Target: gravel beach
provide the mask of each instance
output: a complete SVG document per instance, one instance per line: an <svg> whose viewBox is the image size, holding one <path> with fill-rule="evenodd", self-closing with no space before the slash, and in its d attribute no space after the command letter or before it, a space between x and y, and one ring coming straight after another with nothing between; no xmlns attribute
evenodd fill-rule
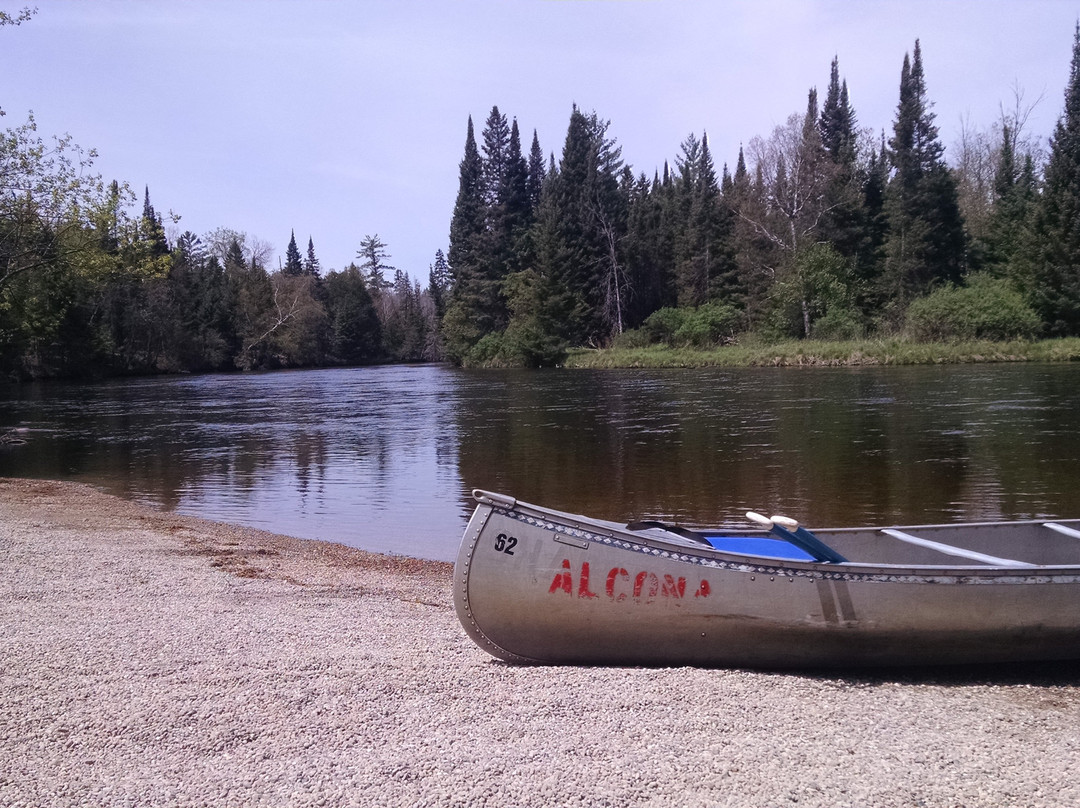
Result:
<svg viewBox="0 0 1080 808"><path fill-rule="evenodd" d="M369 554L328 542L304 541L147 509L78 484L0 479L0 806L59 806L1080 806L1080 664L818 675L682 668L518 667L494 661L467 639L452 610L450 565Z"/></svg>

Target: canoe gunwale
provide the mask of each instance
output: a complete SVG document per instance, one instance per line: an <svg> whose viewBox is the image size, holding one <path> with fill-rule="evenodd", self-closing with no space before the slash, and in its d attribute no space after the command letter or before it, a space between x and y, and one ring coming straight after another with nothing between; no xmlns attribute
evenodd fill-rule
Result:
<svg viewBox="0 0 1080 808"><path fill-rule="evenodd" d="M667 558L694 565L735 571L839 581L868 581L940 584L1023 584L1080 582L1080 565L1032 565L1023 567L1009 566L946 564L923 565L852 562L835 563L777 558L737 553L709 547L662 532L632 531L620 524L567 513L526 503L505 495L476 490L474 496L480 504L490 506L495 513L576 539L637 553ZM943 525L898 526L894 528L909 531L928 529L1018 525L1043 525L1048 519L1008 522L978 522ZM837 533L879 530L883 528L839 528L821 532ZM763 531L731 530L732 535L763 536Z"/></svg>
<svg viewBox="0 0 1080 808"><path fill-rule="evenodd" d="M867 564L855 562L831 563L782 559L727 552L689 543L684 545L659 539L642 539L591 530L579 522L571 525L549 515L539 518L525 512L523 502L510 509L495 507L493 513L553 532L584 541L643 555L670 559L690 565L748 573L837 581L877 581L885 583L976 584L1080 583L1080 566L1070 565L1011 567L948 565L909 565Z"/></svg>

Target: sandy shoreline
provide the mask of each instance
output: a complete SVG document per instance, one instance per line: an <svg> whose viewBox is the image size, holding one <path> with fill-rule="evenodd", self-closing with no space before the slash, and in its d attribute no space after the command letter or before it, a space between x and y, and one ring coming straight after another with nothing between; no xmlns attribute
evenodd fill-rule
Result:
<svg viewBox="0 0 1080 808"><path fill-rule="evenodd" d="M149 510L76 484L0 479L0 802L4 806L286 805L917 806L1077 806L1080 798L1080 664L823 676L694 669L515 667L496 662L468 641L452 612L449 564L395 558Z"/></svg>

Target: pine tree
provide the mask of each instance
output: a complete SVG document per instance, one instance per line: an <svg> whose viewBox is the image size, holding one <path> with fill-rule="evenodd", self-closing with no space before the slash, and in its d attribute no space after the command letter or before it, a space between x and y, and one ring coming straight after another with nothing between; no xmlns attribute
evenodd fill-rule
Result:
<svg viewBox="0 0 1080 808"><path fill-rule="evenodd" d="M391 359L401 362L410 362L422 359L426 341L426 331L427 325L422 312L420 289L412 283L408 275L400 270L396 270L392 287L391 302L383 323L383 342L384 350Z"/></svg>
<svg viewBox="0 0 1080 808"><path fill-rule="evenodd" d="M456 279L477 271L481 243L485 230L485 209L483 179L483 166L475 140L473 123L470 115L468 122L465 152L459 168L459 188L450 226L450 243L448 259Z"/></svg>
<svg viewBox="0 0 1080 808"><path fill-rule="evenodd" d="M440 323L445 315L449 294L452 287L452 274L443 252L440 248L436 251L434 263L429 270L429 283L428 292L433 302L436 320Z"/></svg>
<svg viewBox="0 0 1080 808"><path fill-rule="evenodd" d="M307 275L318 277L320 273L320 263L316 256L312 239L309 235L309 241L306 256L303 263L303 272Z"/></svg>
<svg viewBox="0 0 1080 808"><path fill-rule="evenodd" d="M767 221L770 203L769 190L764 180L762 164L758 161L752 177L747 167L744 150L740 147L735 172L732 179L732 191L724 198L735 219L734 238L739 287L745 296L746 323L749 328L756 326L767 312L769 290L774 277L774 267L779 263L776 244L757 223Z"/></svg>
<svg viewBox="0 0 1080 808"><path fill-rule="evenodd" d="M502 134L485 131L485 142L500 141L497 160L485 164L485 182L494 182L485 210L486 220L486 232L485 247L481 267L485 281L494 293L489 297L487 313L491 320L490 330L500 331L505 328L508 317L501 288L507 276L519 269L525 247L522 242L531 222L531 209L528 197L528 166L521 153L519 130L515 119L510 128L505 144L501 143ZM500 126L505 125L505 117L499 117L494 124ZM498 177L493 176L496 170L502 171Z"/></svg>
<svg viewBox="0 0 1080 808"><path fill-rule="evenodd" d="M498 106L493 106L486 122L482 136L483 140L483 172L484 200L490 210L498 205L508 164L511 131L506 116L500 112Z"/></svg>
<svg viewBox="0 0 1080 808"><path fill-rule="evenodd" d="M1002 129L1002 140L994 176L993 204L989 219L986 249L986 267L988 272L997 277L1014 277L1022 282L1020 262L1021 252L1025 246L1025 239L1029 238L1029 228L1036 201L1036 192L1033 162L1030 155L1025 155L1022 166L1017 164L1013 131L1012 127L1005 125Z"/></svg>
<svg viewBox="0 0 1080 808"><path fill-rule="evenodd" d="M147 245L150 257L156 258L168 255L170 251L161 217L157 215L150 201L148 185L145 189L143 214L140 224L142 242Z"/></svg>
<svg viewBox="0 0 1080 808"><path fill-rule="evenodd" d="M834 163L840 166L853 167L857 156L857 139L856 116L849 99L846 80L841 81L839 71L838 58L834 57L831 65L830 82L821 112L820 127L822 144Z"/></svg>
<svg viewBox="0 0 1080 808"><path fill-rule="evenodd" d="M225 258L225 269L228 271L237 271L245 269L246 261L244 257L242 247L238 239L234 238L229 241Z"/></svg>
<svg viewBox="0 0 1080 808"><path fill-rule="evenodd" d="M487 218L484 188L484 167L476 142L471 115L468 122L465 152L459 168L459 187L450 226L450 241L448 257L453 283L443 323L443 334L449 360L460 364L484 334L493 332L496 320L495 313L500 303L498 288L489 282L484 273L484 266L487 231Z"/></svg>
<svg viewBox="0 0 1080 808"><path fill-rule="evenodd" d="M696 306L705 301L707 294L707 279L697 258L697 245L692 241L691 224L692 209L698 190L697 180L701 153L701 142L694 132L690 132L680 145L680 153L675 159L677 173L674 188L674 207L670 212L675 225L675 283L678 306L687 307Z"/></svg>
<svg viewBox="0 0 1080 808"><path fill-rule="evenodd" d="M341 272L330 272L326 281L328 291L328 312L330 320L330 349L336 361L343 364L359 364L376 360L381 356L382 331L375 307L360 270L354 263Z"/></svg>
<svg viewBox="0 0 1080 808"><path fill-rule="evenodd" d="M1042 197L1035 216L1032 235L1032 266L1028 273L1027 294L1030 301L1045 323L1049 334L1056 336L1080 335L1080 22L1075 29L1069 80L1065 91L1064 110L1057 122L1050 143L1050 155L1045 171Z"/></svg>
<svg viewBox="0 0 1080 808"><path fill-rule="evenodd" d="M535 210L539 204L546 172L543 155L535 128L528 160L528 181L527 186L528 190L529 206L531 210Z"/></svg>
<svg viewBox="0 0 1080 808"><path fill-rule="evenodd" d="M820 230L821 239L831 243L839 254L854 261L857 266L866 263L866 257L860 253L865 239L865 210L862 203L864 177L860 175L857 163L858 158L856 116L849 99L846 81L840 79L838 59L834 58L831 67L830 82L819 123L822 145L831 163L831 171L825 188L824 213Z"/></svg>
<svg viewBox="0 0 1080 808"><path fill-rule="evenodd" d="M963 276L966 242L955 182L943 156L944 152L927 98L920 46L916 39L913 59L905 55L901 76L900 95L893 135L889 142L889 156L894 172L886 192L886 208L889 230L886 248L885 295L903 307L913 298L926 293L937 282L960 282Z"/></svg>
<svg viewBox="0 0 1080 808"><path fill-rule="evenodd" d="M691 133L682 144L683 154L678 163L680 171L678 199L678 209L681 220L681 231L677 239L677 298L680 306L697 306L716 299L737 304L739 296L736 291L737 275L731 239L734 225L731 209L720 204L720 190L706 134L699 140Z"/></svg>
<svg viewBox="0 0 1080 808"><path fill-rule="evenodd" d="M626 325L631 328L639 327L648 316L658 309L674 303L674 293L669 291L672 284L669 275L672 262L667 250L673 239L663 231L664 218L659 176L657 172L651 182L642 172L629 191L627 234L623 245L629 284L634 293L628 298L626 310Z"/></svg>
<svg viewBox="0 0 1080 808"><path fill-rule="evenodd" d="M691 222L703 261L707 283L707 300L737 305L742 305L742 294L739 284L734 248L734 214L722 201L713 161L709 147L707 134L703 133L701 155L698 172L698 187L694 205L691 210Z"/></svg>
<svg viewBox="0 0 1080 808"><path fill-rule="evenodd" d="M503 276L517 268L520 263L521 239L532 223L532 206L529 187L529 171L528 164L521 151L519 130L516 119L512 123L505 173L502 181L499 202L501 209L503 236L506 240L508 255L506 259L508 266L499 269Z"/></svg>
<svg viewBox="0 0 1080 808"><path fill-rule="evenodd" d="M626 231L626 206L619 184L622 165L621 150L607 134L609 122L600 120L595 113L587 116L574 106L557 174L549 175L537 220L537 265L553 298L548 301L553 313L549 321L559 323L559 337L575 344L601 344L624 328L623 310L629 293L621 243Z"/></svg>
<svg viewBox="0 0 1080 808"><path fill-rule="evenodd" d="M855 290L858 307L866 314L874 314L883 310L885 286L881 279L885 258L885 246L888 235L888 221L885 209L885 199L889 176L889 168L885 138L882 132L880 147L871 150L862 184L861 202L862 214L862 237L859 243L855 271L860 287Z"/></svg>
<svg viewBox="0 0 1080 808"><path fill-rule="evenodd" d="M287 247L285 264L283 269L283 273L288 276L299 276L303 274L303 267L300 255L295 238L295 234L293 230Z"/></svg>
<svg viewBox="0 0 1080 808"><path fill-rule="evenodd" d="M384 262L391 257L388 251L388 245L381 240L379 235L365 235L356 256L362 261L360 267L364 274L366 284L371 294L376 298L385 290L391 287L391 282L386 279L385 273L397 270L392 266Z"/></svg>

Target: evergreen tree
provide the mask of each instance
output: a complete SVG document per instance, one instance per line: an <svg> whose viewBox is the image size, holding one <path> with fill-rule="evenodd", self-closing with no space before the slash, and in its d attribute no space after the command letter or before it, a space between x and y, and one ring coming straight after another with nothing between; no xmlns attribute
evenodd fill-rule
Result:
<svg viewBox="0 0 1080 808"><path fill-rule="evenodd" d="M188 230L178 238L168 278L168 293L173 309L172 317L162 315L159 320L173 320L169 349L170 359L178 368L197 371L229 369L237 344L233 317L235 301L222 265L215 256L210 255L200 239Z"/></svg>
<svg viewBox="0 0 1080 808"><path fill-rule="evenodd" d="M1050 156L1045 170L1042 197L1034 218L1031 249L1032 265L1028 273L1026 288L1028 299L1045 323L1049 334L1056 336L1080 334L1080 22L1075 31L1069 79L1065 92L1064 109L1055 127L1050 144Z"/></svg>
<svg viewBox="0 0 1080 808"><path fill-rule="evenodd" d="M838 165L853 168L857 157L857 140L856 115L850 103L846 80L841 81L839 71L838 58L834 57L831 65L830 82L821 112L820 125L822 145L834 163Z"/></svg>
<svg viewBox="0 0 1080 808"><path fill-rule="evenodd" d="M521 152L518 126L515 119L507 132L505 116L500 115L495 106L484 134L486 158L484 163L485 185L489 186L484 214L486 222L482 256L479 266L485 283L490 291L485 312L490 331L501 331L505 328L508 318L502 287L506 277L519 268L522 255L526 250L523 240L531 221L531 212L528 197L528 168Z"/></svg>
<svg viewBox="0 0 1080 808"><path fill-rule="evenodd" d="M643 172L628 190L628 231L623 244L629 285L633 292L627 301L626 318L628 327L636 328L657 309L674 304L671 277L673 235L665 229L666 222L659 175L655 174L651 182Z"/></svg>
<svg viewBox="0 0 1080 808"><path fill-rule="evenodd" d="M246 262L241 244L237 238L232 238L228 244L224 262L225 268L227 272L236 272L244 269Z"/></svg>
<svg viewBox="0 0 1080 808"><path fill-rule="evenodd" d="M486 209L484 191L483 163L475 140L473 121L469 116L464 156L459 167L459 188L451 221L448 260L454 280L443 324L443 329L448 357L459 364L482 336L494 330L495 312L499 306L499 289L484 276L483 266L486 231Z"/></svg>
<svg viewBox="0 0 1080 808"><path fill-rule="evenodd" d="M145 187L143 214L140 225L142 242L146 245L151 258L157 258L168 255L170 251L161 217L155 211L150 202L148 186Z"/></svg>
<svg viewBox="0 0 1080 808"><path fill-rule="evenodd" d="M697 187L691 211L692 240L697 246L707 285L707 300L742 305L742 293L739 287L738 274L733 242L734 228L734 216L730 208L722 204L721 195L709 146L707 134L703 134L701 153L697 175Z"/></svg>
<svg viewBox="0 0 1080 808"><path fill-rule="evenodd" d="M507 172L511 132L506 116L500 112L498 106L493 106L487 120L482 134L483 142L483 173L484 201L489 210L497 207L504 191L503 185Z"/></svg>
<svg viewBox="0 0 1080 808"><path fill-rule="evenodd" d="M748 169L744 149L740 147L730 194L725 196L725 202L735 218L734 240L736 265L740 288L745 296L746 325L750 329L759 324L767 310L769 290L775 275L774 267L779 263L778 250L774 241L758 223L767 221L769 213L769 190L764 180L761 160L757 162L752 177Z"/></svg>
<svg viewBox="0 0 1080 808"><path fill-rule="evenodd" d="M286 251L286 258L284 267L282 271L285 275L294 277L304 274L304 270L297 244L295 238L295 233L293 230Z"/></svg>
<svg viewBox="0 0 1080 808"><path fill-rule="evenodd" d="M307 275L318 277L320 273L320 263L316 256L312 239L309 235L309 241L306 256L303 263L303 272Z"/></svg>
<svg viewBox="0 0 1080 808"><path fill-rule="evenodd" d="M364 236L356 256L362 261L360 267L364 274L366 284L371 294L377 298L385 290L391 287L391 283L386 279L384 272L395 271L396 268L384 262L391 257L387 251L388 247L377 234Z"/></svg>
<svg viewBox="0 0 1080 808"><path fill-rule="evenodd" d="M678 212L681 222L680 232L676 240L677 268L677 299L680 306L699 306L708 301L724 299L728 302L738 302L737 275L731 239L734 225L730 208L720 205L720 190L706 135L700 141L691 133L683 143L683 153L678 163L679 169Z"/></svg>
<svg viewBox="0 0 1080 808"><path fill-rule="evenodd" d="M698 305L703 302L707 294L707 279L696 277L702 274L695 265L695 246L689 239L691 213L698 187L697 179L701 152L701 142L692 131L680 145L680 153L675 159L677 174L675 179L673 196L674 208L670 211L675 227L675 285L678 305L688 307Z"/></svg>
<svg viewBox="0 0 1080 808"><path fill-rule="evenodd" d="M443 252L440 248L436 251L434 264L430 267L428 292L433 302L436 320L440 323L444 317L453 280L451 271Z"/></svg>
<svg viewBox="0 0 1080 808"><path fill-rule="evenodd" d="M375 307L361 271L355 264L351 265L341 272L330 272L326 279L328 295L328 311L330 323L330 348L335 361L343 364L352 365L374 361L381 356L382 331Z"/></svg>
<svg viewBox="0 0 1080 808"><path fill-rule="evenodd" d="M547 289L554 296L548 302L553 313L550 320L559 324L559 337L575 344L602 344L624 327L623 309L629 292L621 245L626 229L626 210L618 179L622 169L621 150L607 135L608 122L600 120L595 113L586 115L574 106L558 170L546 183L537 224L538 264Z"/></svg>
<svg viewBox="0 0 1080 808"><path fill-rule="evenodd" d="M528 180L527 185L530 210L535 210L539 204L546 174L543 156L535 128L528 160Z"/></svg>
<svg viewBox="0 0 1080 808"><path fill-rule="evenodd" d="M382 326L384 350L391 359L401 362L414 362L424 359L429 324L423 309L423 296L419 286L411 281L408 275L400 270L396 270L391 294L392 302Z"/></svg>
<svg viewBox="0 0 1080 808"><path fill-rule="evenodd" d="M869 272L868 259L863 253L866 225L862 186L865 180L858 168L856 116L849 99L846 81L840 79L838 59L834 58L831 66L830 83L821 113L819 125L822 146L829 158L831 169L824 191L824 213L820 229L821 240L831 243L839 255L852 260L856 266L864 265L863 272Z"/></svg>
<svg viewBox="0 0 1080 808"><path fill-rule="evenodd" d="M186 231L179 236L176 242L175 252L187 262L193 265L202 265L208 260L209 255L206 247L198 236L190 231Z"/></svg>
<svg viewBox="0 0 1080 808"><path fill-rule="evenodd" d="M865 315L875 314L883 310L885 285L881 280L885 259L885 246L888 235L888 220L885 210L885 199L889 178L889 169L886 144L883 132L879 148L871 150L862 184L861 204L862 210L862 237L859 243L855 268L858 287L855 291L858 306Z"/></svg>
<svg viewBox="0 0 1080 808"><path fill-rule="evenodd" d="M236 309L235 324L240 348L235 355L234 362L238 368L248 370L271 366L271 347L265 339L272 327L275 314L275 291L269 275L256 254L252 252L250 260L246 258L239 238L233 237L229 243L226 265L226 269L236 290Z"/></svg>
<svg viewBox="0 0 1080 808"><path fill-rule="evenodd" d="M512 123L505 173L501 185L498 203L501 210L501 219L502 237L505 241L507 254L505 267L498 267L503 277L519 267L523 250L521 243L523 236L532 224L532 204L530 198L528 164L521 151L519 130L516 119Z"/></svg>
<svg viewBox="0 0 1080 808"><path fill-rule="evenodd" d="M989 219L986 249L986 269L992 275L998 277L1012 277L1024 283L1019 271L1037 197L1033 162L1029 153L1018 165L1012 126L1006 125L1002 129L1002 140L994 177L993 204Z"/></svg>
<svg viewBox="0 0 1080 808"><path fill-rule="evenodd" d="M937 282L959 282L963 275L966 242L954 178L943 157L944 152L927 98L920 46L916 39L913 59L905 55L901 76L900 95L893 135L889 142L889 156L894 172L885 193L889 232L886 248L885 296L903 307L914 297L926 293Z"/></svg>

